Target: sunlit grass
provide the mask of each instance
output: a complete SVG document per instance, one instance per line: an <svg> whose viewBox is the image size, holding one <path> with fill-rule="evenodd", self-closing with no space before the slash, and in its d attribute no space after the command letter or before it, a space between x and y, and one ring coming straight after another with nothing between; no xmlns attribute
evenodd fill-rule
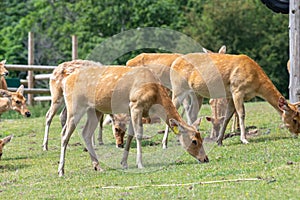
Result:
<svg viewBox="0 0 300 200"><path fill-rule="evenodd" d="M219 147L213 143L208 144L208 154L210 162L206 164L199 164L179 146L174 134L170 133L169 148L165 151L161 149L162 135L156 131L164 129L164 124L145 125L144 134L150 137L143 141L143 158L145 169L140 170L135 167L135 142L133 142L128 161L129 170L122 170L120 160L123 151L115 148L114 139L109 126L104 128L104 146L96 147L101 166L105 171L101 173L94 171L88 154L84 150L84 142L80 135L80 124L71 138L66 154L65 175L62 179L58 177L57 172L60 150L60 133L61 129L58 117L54 118L50 131L49 152L42 151L42 142L44 131L44 117L11 120L2 118L0 125L0 138L14 133L14 138L4 149L4 153L0 162L0 197L7 199L189 199L193 198L202 199L297 199L300 193L300 177L299 173L300 167L300 142L285 129L280 128L280 117L274 109L265 102L246 103L246 126L255 126L258 130L257 136L249 138L250 144L246 145L241 144L238 137L234 137L224 140L224 146ZM259 178L255 181L226 182L209 184L196 184L201 182L223 180L245 179L248 178ZM211 125L203 119L200 129L204 136L209 133ZM209 107L205 104L199 116L210 115ZM190 185L178 186L155 187L159 184L180 184L191 183ZM104 189L105 186L125 187L132 186L145 186L131 189L126 188Z"/></svg>

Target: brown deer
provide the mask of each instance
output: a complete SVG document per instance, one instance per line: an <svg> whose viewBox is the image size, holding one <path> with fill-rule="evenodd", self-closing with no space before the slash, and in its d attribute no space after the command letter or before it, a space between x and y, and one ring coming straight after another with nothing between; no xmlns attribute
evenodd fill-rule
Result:
<svg viewBox="0 0 300 200"><path fill-rule="evenodd" d="M22 84L17 90L16 92L11 92L4 90L0 90L0 97L1 95L0 102L0 114L10 110L13 110L19 113L24 116L29 117L31 116L31 114L26 105L26 100L24 96L23 97L24 87Z"/></svg>
<svg viewBox="0 0 300 200"><path fill-rule="evenodd" d="M263 98L273 106L283 118L286 124L293 127L300 122L287 119L291 115L287 110L293 106L285 101L285 106L280 106L280 100L285 99L276 88L260 66L254 61L246 55L210 54L196 53L191 53L176 59L172 65L170 75L173 93L172 99L177 108L186 95L193 92L200 98L206 97L209 98L229 98L229 102L226 111L226 115L217 140L218 144L221 145L227 125L235 110L238 114L241 133L241 141L245 144L249 143L246 139L244 119L245 119L244 101L249 100L256 96Z"/></svg>
<svg viewBox="0 0 300 200"><path fill-rule="evenodd" d="M10 142L13 137L13 135L9 135L11 136L8 136L2 139L0 139L0 161L1 159L1 158L3 154L3 149L5 145L9 142Z"/></svg>
<svg viewBox="0 0 300 200"><path fill-rule="evenodd" d="M0 89L8 90L7 89L7 84L5 79L4 76L7 76L9 73L7 69L5 67L6 60L4 60L0 62L0 78L1 76L0 81Z"/></svg>
<svg viewBox="0 0 300 200"><path fill-rule="evenodd" d="M226 109L227 106L229 101L227 98L220 98L216 99L211 99L209 102L212 112L212 117L206 116L206 120L212 123L212 128L210 136L210 138L217 138L222 124L225 117ZM234 115L232 127L232 130L230 131L234 131L235 130L238 123L237 113L235 111ZM218 53L223 54L227 53L226 52L226 46L224 45L219 49ZM211 51L204 48L203 47L203 51L206 53L215 53Z"/></svg>
<svg viewBox="0 0 300 200"><path fill-rule="evenodd" d="M44 151L48 150L48 143L49 131L52 120L55 115L60 107L63 103L63 85L65 78L69 76L71 72L73 72L78 69L93 65L101 66L101 64L92 61L82 60L73 60L75 61L65 62L59 65L54 69L51 77L49 82L51 95L51 104L46 116L45 130L43 144L43 149ZM123 140L120 139L119 135L123 135L126 130L121 127L116 128L118 129L113 129L113 132L116 137L116 147L123 147ZM103 118L100 118L98 138L98 144L101 145L103 144L102 133L103 128L102 123ZM66 120L67 112L65 108L64 108L60 115L60 120L63 127ZM118 121L118 116L114 121L114 123L122 123ZM72 71L68 69L71 65Z"/></svg>
<svg viewBox="0 0 300 200"><path fill-rule="evenodd" d="M188 152L200 162L209 162L203 147L201 135L195 128L185 123L178 113L166 91L152 71L146 68L142 67L104 66L100 67L96 66L87 68L76 70L67 77L64 82L64 97L67 110L67 121L62 131L61 152L58 170L59 176L64 176L64 168L66 148L70 138L77 124L85 113L87 113L87 121L82 133L95 170L101 170L96 154L92 146L92 135L97 125L99 117L105 113L130 113L131 120L129 126L127 139L122 160L122 164L123 168L128 168L127 161L131 141L135 133L137 145L137 167L142 169L142 151L141 143L143 131L142 117L148 117L149 113L157 112L177 135L181 143Z"/></svg>

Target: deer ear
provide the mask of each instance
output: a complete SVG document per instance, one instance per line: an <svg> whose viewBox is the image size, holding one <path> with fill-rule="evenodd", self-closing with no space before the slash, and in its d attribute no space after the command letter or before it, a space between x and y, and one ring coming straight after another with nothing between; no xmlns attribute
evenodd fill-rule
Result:
<svg viewBox="0 0 300 200"><path fill-rule="evenodd" d="M9 135L11 136L8 136L2 139L3 143L6 144L11 141L11 140L13 137L13 135Z"/></svg>
<svg viewBox="0 0 300 200"><path fill-rule="evenodd" d="M226 46L224 45L219 49L218 53L221 54L225 54L226 52Z"/></svg>
<svg viewBox="0 0 300 200"><path fill-rule="evenodd" d="M6 60L2 60L1 63L2 64L4 65L6 62Z"/></svg>
<svg viewBox="0 0 300 200"><path fill-rule="evenodd" d="M6 90L0 89L0 97L11 97L11 93L10 92Z"/></svg>
<svg viewBox="0 0 300 200"><path fill-rule="evenodd" d="M206 53L213 53L213 52L203 47L202 48L203 52Z"/></svg>
<svg viewBox="0 0 300 200"><path fill-rule="evenodd" d="M24 85L20 85L20 86L17 90L17 92L22 94L23 96L24 90Z"/></svg>
<svg viewBox="0 0 300 200"><path fill-rule="evenodd" d="M289 111L290 109L286 100L283 96L281 96L278 101L278 106L280 110L285 111Z"/></svg>
<svg viewBox="0 0 300 200"><path fill-rule="evenodd" d="M201 121L202 121L202 117L199 118L193 122L192 126L196 128L198 131Z"/></svg>

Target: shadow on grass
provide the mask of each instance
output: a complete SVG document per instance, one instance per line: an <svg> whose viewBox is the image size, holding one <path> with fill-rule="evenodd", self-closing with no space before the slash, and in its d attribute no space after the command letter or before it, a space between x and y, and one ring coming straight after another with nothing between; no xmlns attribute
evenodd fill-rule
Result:
<svg viewBox="0 0 300 200"><path fill-rule="evenodd" d="M0 164L0 172L3 171L15 171L21 169L23 169L29 167L29 165L24 164L14 165L10 164L6 164L4 165Z"/></svg>
<svg viewBox="0 0 300 200"><path fill-rule="evenodd" d="M274 136L270 135L272 136L266 136L262 134L260 134L254 137L248 137L249 144L254 143L265 143L267 141L271 141L288 140L293 139L293 136L289 136L285 135L279 136L278 135ZM242 141L236 141L238 142L225 143L226 146L230 146L243 144L240 142ZM230 141L230 138L229 138L225 141ZM239 137L239 136L240 135L236 136ZM264 136L266 137L263 137Z"/></svg>

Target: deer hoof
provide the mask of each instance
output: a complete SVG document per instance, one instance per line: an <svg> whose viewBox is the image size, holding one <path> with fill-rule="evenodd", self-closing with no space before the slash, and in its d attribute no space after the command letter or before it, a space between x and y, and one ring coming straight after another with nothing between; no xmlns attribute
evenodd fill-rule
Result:
<svg viewBox="0 0 300 200"><path fill-rule="evenodd" d="M244 144L248 144L249 143L246 139L242 139L241 142Z"/></svg>
<svg viewBox="0 0 300 200"><path fill-rule="evenodd" d="M127 162L123 161L121 161L122 168L125 170L128 169L128 166Z"/></svg>

